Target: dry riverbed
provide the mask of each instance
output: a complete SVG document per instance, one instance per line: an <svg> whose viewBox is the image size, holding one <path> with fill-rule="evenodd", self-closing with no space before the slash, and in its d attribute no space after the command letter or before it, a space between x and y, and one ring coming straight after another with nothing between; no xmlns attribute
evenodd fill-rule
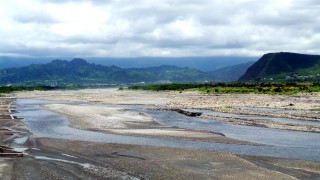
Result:
<svg viewBox="0 0 320 180"><path fill-rule="evenodd" d="M7 159L0 160L0 175L2 179L64 179L68 178L81 179L203 179L315 179L320 177L320 162L276 158L239 155L223 152L146 146L88 142L62 139L46 138L30 136L23 146L27 147L26 154L23 158ZM259 114L259 111L243 110L236 108L240 106L249 107L261 107L302 110L313 110L312 113L262 112L264 116L279 117L294 117L301 119L319 121L316 109L320 109L320 94L302 94L295 96L278 96L249 94L245 95L204 95L193 91L180 93L172 92L120 91L114 89L90 89L88 90L62 91L48 91L20 92L16 94L16 98L31 98L48 100L82 102L109 105L143 105L147 108L192 109L204 109L243 114ZM58 104L43 105L43 108L68 116L72 126L79 129L137 136L146 136L219 142L223 143L244 144L248 143L213 133L164 126L145 114L126 110L122 108L92 105L64 104ZM13 125L22 129L26 128L17 120ZM11 145L14 140L8 140L6 144Z"/></svg>

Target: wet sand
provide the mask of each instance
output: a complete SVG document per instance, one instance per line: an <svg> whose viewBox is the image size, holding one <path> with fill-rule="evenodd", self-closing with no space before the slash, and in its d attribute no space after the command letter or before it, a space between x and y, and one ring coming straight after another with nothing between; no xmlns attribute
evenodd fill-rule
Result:
<svg viewBox="0 0 320 180"><path fill-rule="evenodd" d="M59 139L43 138L30 138L27 143L29 147L28 154L23 158L8 160L4 167L2 176L14 179L65 179L69 178L82 179L298 179L314 179L319 177L319 163L308 161L289 160L276 158L270 158L250 156L239 156L222 152L191 150L172 148L163 148L147 146L126 145L73 141Z"/></svg>
<svg viewBox="0 0 320 180"><path fill-rule="evenodd" d="M145 113L131 111L120 108L112 107L104 107L89 105L78 105L58 104L42 105L43 108L69 117L72 127L85 130L90 130L111 133L117 134L138 136L159 137L173 138L189 140L196 140L223 143L257 145L259 144L255 143L247 142L229 138L221 134L203 131L197 131L171 127L160 124Z"/></svg>
<svg viewBox="0 0 320 180"><path fill-rule="evenodd" d="M250 156L239 156L228 153L211 151L205 151L145 146L113 144L87 142L58 139L44 138L34 138L30 137L26 144L29 148L23 158L5 159L4 162L0 162L0 175L1 179L104 179L315 179L320 177L320 164L317 162L281 159Z"/></svg>

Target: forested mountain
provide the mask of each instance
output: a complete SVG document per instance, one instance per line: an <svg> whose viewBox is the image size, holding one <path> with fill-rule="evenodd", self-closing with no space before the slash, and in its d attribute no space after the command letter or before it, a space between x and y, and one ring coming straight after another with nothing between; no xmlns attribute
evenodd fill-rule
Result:
<svg viewBox="0 0 320 180"><path fill-rule="evenodd" d="M271 53L263 55L258 61L249 68L244 75L239 78L239 81L278 81L276 80L283 81L303 81L310 80L315 81L320 80L320 55L312 55L292 53L284 52L279 53Z"/></svg>

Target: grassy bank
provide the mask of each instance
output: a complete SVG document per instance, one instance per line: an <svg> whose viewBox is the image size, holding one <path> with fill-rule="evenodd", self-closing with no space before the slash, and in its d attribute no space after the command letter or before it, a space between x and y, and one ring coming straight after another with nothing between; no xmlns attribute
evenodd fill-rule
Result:
<svg viewBox="0 0 320 180"><path fill-rule="evenodd" d="M5 94L5 93L9 93L19 91L30 91L39 90L43 91L50 90L60 89L64 89L63 87L59 87L43 86L0 86L0 93Z"/></svg>
<svg viewBox="0 0 320 180"><path fill-rule="evenodd" d="M177 91L181 92L185 90L195 90L199 91L203 93L212 94L244 94L248 93L263 94L285 94L290 95L299 93L316 92L320 92L320 83L283 83L285 84L277 83L273 83L268 84L260 83L217 83L215 84L158 84L152 85L136 86L132 86L127 89L134 90L140 90L163 91Z"/></svg>
<svg viewBox="0 0 320 180"><path fill-rule="evenodd" d="M90 88L104 88L117 87L113 85L75 85L69 86L71 85L63 86L40 86L34 85L36 86L18 85L16 86L0 86L0 93L4 94L5 93L9 93L17 91L31 91L38 90L42 91L55 90L76 90Z"/></svg>

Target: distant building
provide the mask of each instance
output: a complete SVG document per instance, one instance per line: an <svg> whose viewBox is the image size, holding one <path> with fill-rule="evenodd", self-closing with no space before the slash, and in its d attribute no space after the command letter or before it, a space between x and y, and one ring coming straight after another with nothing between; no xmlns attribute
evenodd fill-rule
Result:
<svg viewBox="0 0 320 180"><path fill-rule="evenodd" d="M51 81L50 84L51 87L57 87L58 86L58 82L56 81Z"/></svg>

